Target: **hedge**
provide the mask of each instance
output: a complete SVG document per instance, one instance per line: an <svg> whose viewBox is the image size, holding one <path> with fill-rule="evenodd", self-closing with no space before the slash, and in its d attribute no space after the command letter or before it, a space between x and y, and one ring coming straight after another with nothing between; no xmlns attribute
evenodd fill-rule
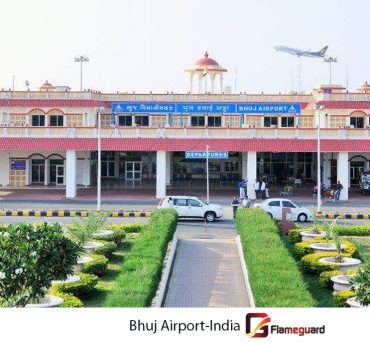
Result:
<svg viewBox="0 0 370 343"><path fill-rule="evenodd" d="M116 281L117 288L113 293L109 294L104 304L107 307L149 307L156 292L160 281L164 258L167 250L168 243L172 239L177 223L177 214L175 210L171 209L161 209L154 212L148 225L142 227L141 234L133 246L130 252L126 255L122 265L122 270Z"/></svg>
<svg viewBox="0 0 370 343"><path fill-rule="evenodd" d="M356 295L353 291L349 290L344 290L346 291L337 291L333 293L333 298L334 302L337 307L348 307L350 306L346 303L347 299L351 298L356 296Z"/></svg>
<svg viewBox="0 0 370 343"><path fill-rule="evenodd" d="M327 240L320 238L322 239L318 239L307 241L295 243L295 254L299 257L301 257L307 254L315 253L314 252L314 248L313 250L310 246L311 244L320 243L332 243L335 241L331 240ZM343 250L343 252L350 255L351 257L356 251L356 246L352 243L346 240L341 241L341 243L346 246Z"/></svg>
<svg viewBox="0 0 370 343"><path fill-rule="evenodd" d="M103 276L106 274L108 263L108 259L105 257L101 255L95 254L91 254L93 255L86 255L93 258L94 260L83 265L83 270L82 268L83 273L94 274L98 276Z"/></svg>
<svg viewBox="0 0 370 343"><path fill-rule="evenodd" d="M325 271L331 271L339 269L340 265L333 263L323 263L318 260L324 257L333 257L337 256L337 252L328 252L326 253L316 253L308 254L302 257L301 261L301 265L304 271L308 273L321 273ZM342 256L345 257L351 257L349 254L343 253Z"/></svg>
<svg viewBox="0 0 370 343"><path fill-rule="evenodd" d="M317 302L308 290L295 260L290 254L279 234L279 229L273 220L262 209L245 208L237 210L236 219L236 227L241 239L245 260L248 270L251 287L255 301L257 307L312 307L317 306Z"/></svg>
<svg viewBox="0 0 370 343"><path fill-rule="evenodd" d="M335 270L331 271L327 271L323 272L319 275L319 281L322 286L328 288L332 288L333 286L333 282L331 281L331 277L341 275L354 275L356 272L356 270L341 271L339 270Z"/></svg>
<svg viewBox="0 0 370 343"><path fill-rule="evenodd" d="M86 296L94 289L98 282L98 278L96 275L83 273L75 273L80 276L80 280L76 282L66 283L62 283L54 284L53 286L55 290L62 293L66 293L82 298Z"/></svg>

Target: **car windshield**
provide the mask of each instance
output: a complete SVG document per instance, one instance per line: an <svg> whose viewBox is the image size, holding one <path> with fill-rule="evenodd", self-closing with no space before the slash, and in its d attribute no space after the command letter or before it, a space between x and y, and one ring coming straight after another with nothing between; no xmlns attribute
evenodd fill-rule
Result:
<svg viewBox="0 0 370 343"><path fill-rule="evenodd" d="M207 203L201 199L200 198L196 198L196 200L198 200L203 206L207 205Z"/></svg>

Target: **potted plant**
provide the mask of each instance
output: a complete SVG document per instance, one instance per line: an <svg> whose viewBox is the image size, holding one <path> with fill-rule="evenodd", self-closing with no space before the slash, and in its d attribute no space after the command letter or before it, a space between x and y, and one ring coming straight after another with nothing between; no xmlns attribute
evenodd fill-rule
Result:
<svg viewBox="0 0 370 343"><path fill-rule="evenodd" d="M53 279L64 279L73 272L73 267L82 251L80 246L64 236L64 232L59 224L51 224L44 223L37 229L30 224L21 223L23 224L11 225L0 228L0 251L5 253L0 253L0 307L23 307L33 304L33 306L44 307L56 306L61 303L62 299L58 297L46 295Z"/></svg>
<svg viewBox="0 0 370 343"><path fill-rule="evenodd" d="M353 307L368 307L370 304L370 268L369 264L365 267L360 267L357 271L356 275L350 280L351 286L351 290L356 293L356 297L351 298L347 300L347 304Z"/></svg>
<svg viewBox="0 0 370 343"><path fill-rule="evenodd" d="M318 215L316 211L315 210L311 210L311 212L313 215L313 222L314 224L312 229L310 230L305 230L301 232L300 231L300 235L302 236L302 241L307 241L322 237L325 235L325 231L320 230L318 224ZM324 226L329 224L325 221Z"/></svg>
<svg viewBox="0 0 370 343"><path fill-rule="evenodd" d="M77 221L75 221L69 229L70 234L85 250L86 254L91 254L95 253L95 249L104 246L104 243L97 242L92 240L94 236L104 225L106 221L107 216L103 213L95 211L89 211L87 218L80 217Z"/></svg>
<svg viewBox="0 0 370 343"><path fill-rule="evenodd" d="M343 246L340 239L339 235L332 230L331 229L330 235L333 239L336 252L334 256L323 257L318 260L319 262L324 263L330 264L338 266L338 269L342 271L346 271L352 269L357 269L361 262L359 259L343 256L342 247ZM326 243L329 244L333 244L331 243Z"/></svg>

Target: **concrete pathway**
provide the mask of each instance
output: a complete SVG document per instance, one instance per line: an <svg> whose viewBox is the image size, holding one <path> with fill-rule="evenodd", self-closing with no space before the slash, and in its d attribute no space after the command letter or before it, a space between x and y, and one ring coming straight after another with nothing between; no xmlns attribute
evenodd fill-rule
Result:
<svg viewBox="0 0 370 343"><path fill-rule="evenodd" d="M179 221L176 233L180 240L165 302L164 307L248 307L249 303L235 239L237 235L231 219L231 210L226 213L226 220L207 225L207 234L204 229L204 223L199 221Z"/></svg>

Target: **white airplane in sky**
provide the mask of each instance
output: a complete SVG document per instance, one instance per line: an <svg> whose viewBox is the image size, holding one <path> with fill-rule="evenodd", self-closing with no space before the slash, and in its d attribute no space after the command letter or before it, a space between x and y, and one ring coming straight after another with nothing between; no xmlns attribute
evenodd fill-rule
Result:
<svg viewBox="0 0 370 343"><path fill-rule="evenodd" d="M309 50L306 51L297 49L291 48L284 46L277 46L276 45L275 50L288 53L294 55L298 56L298 57L302 56L316 58L323 58L328 48L328 46L326 46L320 50L316 52L312 52Z"/></svg>

